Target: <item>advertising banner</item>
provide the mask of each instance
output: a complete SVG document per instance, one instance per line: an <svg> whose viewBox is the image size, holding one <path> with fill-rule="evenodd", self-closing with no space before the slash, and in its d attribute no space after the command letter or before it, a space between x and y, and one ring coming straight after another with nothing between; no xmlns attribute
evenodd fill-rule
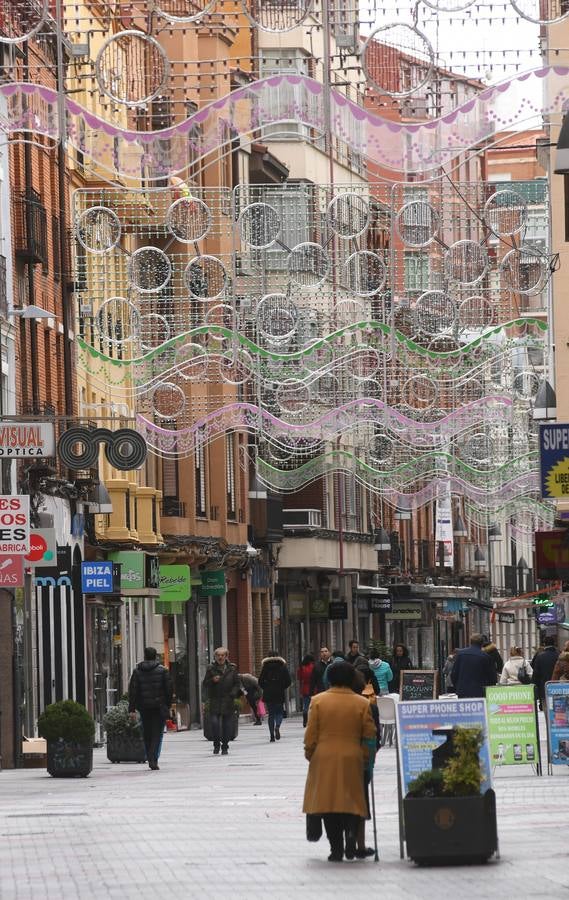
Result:
<svg viewBox="0 0 569 900"><path fill-rule="evenodd" d="M444 567L454 568L454 541L451 496L450 481L447 480L438 487L438 495L436 505L435 539L437 548L441 542L444 548L444 554L443 563ZM439 566L441 561L437 552L435 565Z"/></svg>
<svg viewBox="0 0 569 900"><path fill-rule="evenodd" d="M541 495L544 499L569 498L569 424L565 423L548 424L539 424L540 475L541 489Z"/></svg>
<svg viewBox="0 0 569 900"><path fill-rule="evenodd" d="M55 435L54 424L45 422L39 423L7 422L0 424L0 457L10 458L35 457L55 457Z"/></svg>
<svg viewBox="0 0 569 900"><path fill-rule="evenodd" d="M548 753L549 765L569 765L569 682L548 682L545 686L546 716L548 743Z"/></svg>
<svg viewBox="0 0 569 900"><path fill-rule="evenodd" d="M402 702L396 704L399 761L402 784L402 794L404 798L407 793L409 785L420 773L432 769L432 752L446 742L447 736L445 732L454 726L483 728L484 738L480 753L482 773L481 793L491 788L491 769L486 704L483 698Z"/></svg>
<svg viewBox="0 0 569 900"><path fill-rule="evenodd" d="M28 495L0 495L0 554L6 555L19 554L26 555L30 550L30 499Z"/></svg>
<svg viewBox="0 0 569 900"><path fill-rule="evenodd" d="M529 764L540 766L539 737L533 685L520 685L487 686L486 691L491 759L493 766Z"/></svg>

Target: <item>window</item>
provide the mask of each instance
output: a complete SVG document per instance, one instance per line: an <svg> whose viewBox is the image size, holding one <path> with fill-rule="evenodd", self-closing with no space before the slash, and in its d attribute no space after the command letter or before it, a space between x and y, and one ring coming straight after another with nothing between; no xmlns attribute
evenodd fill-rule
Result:
<svg viewBox="0 0 569 900"><path fill-rule="evenodd" d="M195 452L195 492L196 516L204 519L207 515L207 481L206 456L204 444L198 435L197 438L198 441Z"/></svg>
<svg viewBox="0 0 569 900"><path fill-rule="evenodd" d="M429 289L429 257L423 253L405 252L404 263L404 278L405 290L409 292L423 292Z"/></svg>
<svg viewBox="0 0 569 900"><path fill-rule="evenodd" d="M235 460L235 437L233 433L226 434L226 485L227 507L227 518L233 520L236 518L236 483Z"/></svg>
<svg viewBox="0 0 569 900"><path fill-rule="evenodd" d="M270 248L266 252L266 264L268 269L281 270L287 266L288 251L299 244L310 240L309 222L310 218L309 213L311 196L307 190L292 190L282 191L272 190L265 195L264 200L274 208L278 214L281 225L279 240L288 250Z"/></svg>
<svg viewBox="0 0 569 900"><path fill-rule="evenodd" d="M274 120L278 124L268 125L263 128L263 138L277 137L281 140L291 140L306 139L309 135L309 128L298 122L299 115L298 110L302 108L302 90L299 85L281 84L270 91L268 105L265 109L265 117L270 121ZM271 48L261 60L260 75L263 78L280 73L310 75L309 69L310 57L299 48ZM287 118L291 121L280 121ZM283 113L282 109L290 111Z"/></svg>

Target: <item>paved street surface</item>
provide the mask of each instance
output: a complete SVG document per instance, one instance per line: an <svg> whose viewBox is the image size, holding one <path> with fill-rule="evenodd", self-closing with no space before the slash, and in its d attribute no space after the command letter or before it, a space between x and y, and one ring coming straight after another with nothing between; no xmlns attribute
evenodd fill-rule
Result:
<svg viewBox="0 0 569 900"><path fill-rule="evenodd" d="M53 779L42 770L0 772L0 900L16 898L214 898L343 898L351 896L408 900L453 897L484 898L566 898L569 893L568 845L565 824L569 807L569 768L540 779L527 768L502 770L496 777L501 860L485 866L421 869L399 858L394 749L382 749L376 769L376 790L381 861L327 862L328 845L324 838L317 844L307 844L301 807L306 767L302 752L302 727L299 720L284 720L281 743L268 744L268 730L244 722L228 757L215 757L199 731L167 735L159 773L137 764L108 764L104 750L96 750L94 770L88 779Z"/></svg>

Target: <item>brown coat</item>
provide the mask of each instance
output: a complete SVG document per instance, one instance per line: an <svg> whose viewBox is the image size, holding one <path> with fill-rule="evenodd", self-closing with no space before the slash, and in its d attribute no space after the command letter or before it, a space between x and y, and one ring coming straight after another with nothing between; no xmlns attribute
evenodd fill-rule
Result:
<svg viewBox="0 0 569 900"><path fill-rule="evenodd" d="M554 668L551 678L552 681L561 681L559 680L568 681L569 679L569 652L564 651L560 653Z"/></svg>
<svg viewBox="0 0 569 900"><path fill-rule="evenodd" d="M367 808L364 790L364 767L367 761L367 748L361 744L364 739L375 739L377 734L368 700L345 687L332 687L327 691L312 697L305 736L305 756L310 761L305 790L303 812L309 814L344 813L367 817Z"/></svg>

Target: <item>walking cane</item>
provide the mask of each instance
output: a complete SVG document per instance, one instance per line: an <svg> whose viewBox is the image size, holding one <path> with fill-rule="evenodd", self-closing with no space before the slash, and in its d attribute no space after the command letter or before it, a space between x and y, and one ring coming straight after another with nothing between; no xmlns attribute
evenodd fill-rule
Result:
<svg viewBox="0 0 569 900"><path fill-rule="evenodd" d="M377 830L376 817L375 800L374 787L373 770L372 768L370 779L370 785L372 804L373 834L374 832L374 850L375 848L374 862L379 862Z"/></svg>

